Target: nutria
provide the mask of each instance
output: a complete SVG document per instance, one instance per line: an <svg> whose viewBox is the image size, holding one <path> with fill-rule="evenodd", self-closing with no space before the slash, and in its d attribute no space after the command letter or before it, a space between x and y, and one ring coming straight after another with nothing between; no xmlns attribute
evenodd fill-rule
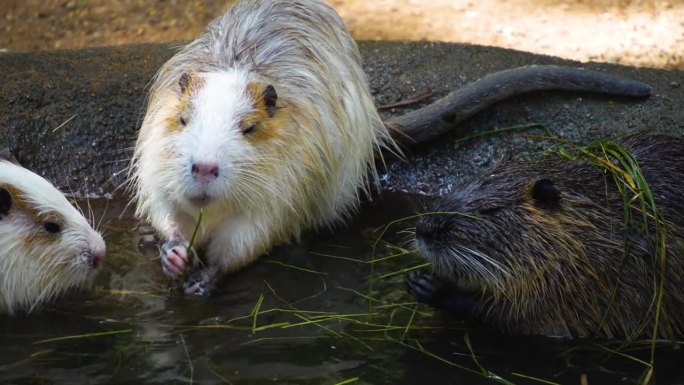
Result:
<svg viewBox="0 0 684 385"><path fill-rule="evenodd" d="M32 312L43 304L70 290L79 288L91 281L105 256L105 244L99 233L92 229L86 220L52 184L36 174L20 166L7 151L0 150L0 250L0 312L12 314L18 311Z"/></svg>
<svg viewBox="0 0 684 385"><path fill-rule="evenodd" d="M632 153L644 175L666 228L666 264L662 265L656 253L655 221L649 220L648 234L643 227L644 218L637 199L631 201L631 220L625 221L625 206L614 177L586 159L572 159L557 153L547 154L537 161L516 161L500 165L469 182L457 191L438 202L431 212L421 216L416 227L415 238L417 249L433 264L434 274L417 271L410 274L407 281L410 291L420 300L438 307L443 307L510 332L578 337L594 335L608 337L650 336L653 330L655 288L660 279L660 267L664 268L664 294L658 332L659 336L684 335L684 207L684 139L664 135L639 133L619 139L615 142Z"/></svg>
<svg viewBox="0 0 684 385"><path fill-rule="evenodd" d="M639 97L649 96L651 88L641 83L594 72L555 66L532 66L492 75L421 110L383 123L376 111L357 46L334 9L317 0L247 0L236 3L227 13L210 24L205 32L165 63L156 76L151 87L146 113L139 133L131 169L139 217L149 220L162 238L160 252L164 273L177 278L188 266L188 244L202 211L202 220L194 244L206 250L206 268L186 280L186 293L207 295L209 284L217 273L235 270L249 263L275 245L297 239L303 230L333 224L353 214L361 197L377 185L376 156L382 149L399 152L392 136L406 142L426 140L494 102L524 92L551 89L581 90Z"/></svg>

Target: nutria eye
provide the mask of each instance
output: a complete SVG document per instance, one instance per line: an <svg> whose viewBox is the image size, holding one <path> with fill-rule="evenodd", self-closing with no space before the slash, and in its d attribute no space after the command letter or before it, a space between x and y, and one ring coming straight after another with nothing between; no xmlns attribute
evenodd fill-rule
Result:
<svg viewBox="0 0 684 385"><path fill-rule="evenodd" d="M247 127L247 128L242 131L243 135L248 135L254 132L255 128L256 128L256 124L252 124Z"/></svg>
<svg viewBox="0 0 684 385"><path fill-rule="evenodd" d="M43 225L44 229L49 233L53 234L57 233L61 231L61 226L58 224L54 222L44 222Z"/></svg>
<svg viewBox="0 0 684 385"><path fill-rule="evenodd" d="M185 118L181 116L179 120L180 120L180 124L183 126L186 126L187 123Z"/></svg>

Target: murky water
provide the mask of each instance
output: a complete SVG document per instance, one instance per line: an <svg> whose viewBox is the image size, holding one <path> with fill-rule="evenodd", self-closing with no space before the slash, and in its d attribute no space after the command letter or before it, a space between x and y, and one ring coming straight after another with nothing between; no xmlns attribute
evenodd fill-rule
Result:
<svg viewBox="0 0 684 385"><path fill-rule="evenodd" d="M404 290L402 270L424 262L403 250L410 221L390 227L377 243L385 224L421 210L425 203L414 197L387 194L382 201L366 204L357 219L346 227L307 236L298 244L279 248L250 267L227 278L210 299L193 299L180 294L175 283L162 276L156 249L146 230L131 218L131 209L120 218L123 202L92 202L97 216L106 220L107 259L91 291L78 293L31 316L0 317L0 384L98 384L121 383L137 384L170 383L217 384L441 384L541 383L537 379L560 384L635 383L647 368L636 359L649 360L648 346L636 346L611 354L620 345L583 341L568 342L551 338L499 336L485 330L472 330L414 303ZM684 383L684 352L677 346L662 344L656 357L655 375L659 384Z"/></svg>

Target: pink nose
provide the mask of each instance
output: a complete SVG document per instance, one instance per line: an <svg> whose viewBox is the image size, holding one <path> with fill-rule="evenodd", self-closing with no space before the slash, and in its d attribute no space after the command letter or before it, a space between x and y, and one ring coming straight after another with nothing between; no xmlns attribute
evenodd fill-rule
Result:
<svg viewBox="0 0 684 385"><path fill-rule="evenodd" d="M93 267L97 268L102 262L104 260L106 253L104 249L102 250L97 250L92 253L92 263Z"/></svg>
<svg viewBox="0 0 684 385"><path fill-rule="evenodd" d="M207 183L213 181L218 177L219 173L219 169L218 164L214 163L206 162L195 162L192 166L192 174L195 180L199 182Z"/></svg>

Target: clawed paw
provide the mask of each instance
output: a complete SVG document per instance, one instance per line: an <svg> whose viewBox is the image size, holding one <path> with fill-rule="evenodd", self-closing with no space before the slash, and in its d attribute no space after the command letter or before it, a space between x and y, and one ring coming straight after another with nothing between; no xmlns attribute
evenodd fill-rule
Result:
<svg viewBox="0 0 684 385"><path fill-rule="evenodd" d="M432 275L420 270L413 270L408 273L406 280L407 291L421 303L432 305L437 301L439 296L443 290L444 283Z"/></svg>
<svg viewBox="0 0 684 385"><path fill-rule="evenodd" d="M188 255L187 248L182 242L173 240L164 243L160 248L160 256L164 274L170 277L175 278L181 275L188 265Z"/></svg>
<svg viewBox="0 0 684 385"><path fill-rule="evenodd" d="M183 290L185 294L198 296L199 297L208 297L210 293L208 281L202 277L202 274L192 274L183 284Z"/></svg>
<svg viewBox="0 0 684 385"><path fill-rule="evenodd" d="M467 316L473 313L478 306L477 294L476 293L463 291L453 282L443 280L431 274L419 270L415 270L408 273L405 282L409 293L416 298L418 302L424 303L435 308L446 310L459 314Z"/></svg>

